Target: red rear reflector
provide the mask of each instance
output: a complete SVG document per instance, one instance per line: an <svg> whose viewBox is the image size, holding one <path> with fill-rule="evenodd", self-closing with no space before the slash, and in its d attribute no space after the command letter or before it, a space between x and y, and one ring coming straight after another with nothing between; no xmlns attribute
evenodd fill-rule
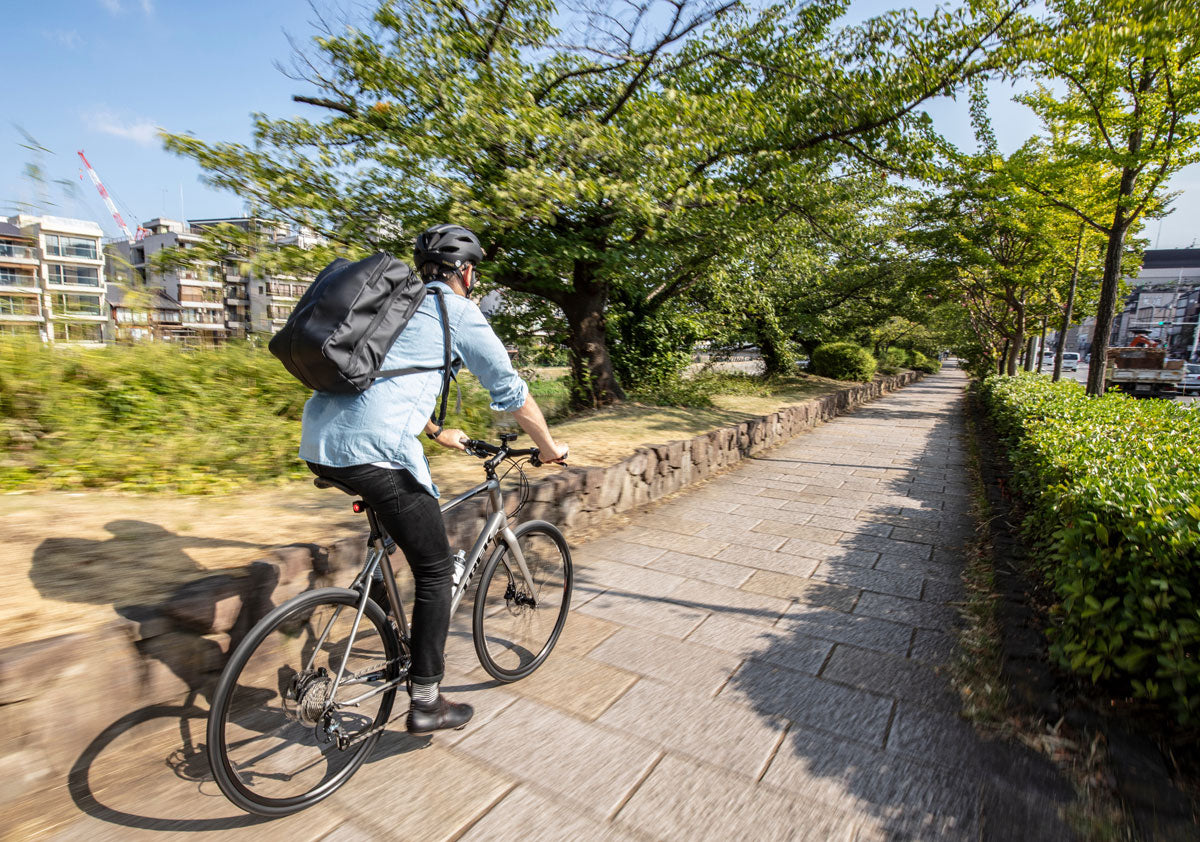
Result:
<svg viewBox="0 0 1200 842"><path fill-rule="evenodd" d="M352 508L355 513L361 513L365 510L365 506L362 501L353 501Z"/></svg>

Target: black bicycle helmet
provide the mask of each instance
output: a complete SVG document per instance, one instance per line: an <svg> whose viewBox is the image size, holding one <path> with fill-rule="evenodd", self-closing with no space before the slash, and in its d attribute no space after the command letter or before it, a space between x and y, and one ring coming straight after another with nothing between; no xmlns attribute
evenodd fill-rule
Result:
<svg viewBox="0 0 1200 842"><path fill-rule="evenodd" d="M471 230L461 226L447 223L434 226L421 233L415 240L414 249L414 264L420 272L429 262L450 269L461 269L466 263L477 264L483 259L482 247L478 238Z"/></svg>

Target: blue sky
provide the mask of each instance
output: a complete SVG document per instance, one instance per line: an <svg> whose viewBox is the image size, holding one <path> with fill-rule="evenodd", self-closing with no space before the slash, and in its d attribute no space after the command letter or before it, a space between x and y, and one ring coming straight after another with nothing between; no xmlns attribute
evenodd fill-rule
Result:
<svg viewBox="0 0 1200 842"><path fill-rule="evenodd" d="M12 213L14 203L39 198L21 170L36 156L22 148L18 125L53 152L40 157L50 179L68 179L77 187L70 196L55 186L49 195L57 214L95 219L113 236L118 232L90 181L80 180L82 165L74 152L83 148L131 226L156 216L181 217L192 218L227 216L242 212L239 198L201 185L197 165L165 152L154 134L156 125L210 140L248 141L251 114L260 110L276 117L302 113L307 107L292 103L291 96L305 89L276 70L275 61L286 63L292 53L284 31L305 42L311 37L313 15L307 0L63 0L56 2L17 0L5 9L9 81L4 94L6 121L0 128L0 214ZM1185 247L1200 235L1200 165L1193 165L1177 176L1171 188L1184 191L1173 214L1161 223L1151 221L1145 232L1152 246ZM1002 151L1011 151L1036 130L1036 124L1025 109L1008 101L1011 90L997 86L992 89L993 120ZM964 101L935 103L928 109L941 131L957 144L970 145L971 137ZM896 4L881 0L854 0L848 20L857 20ZM918 0L914 4L926 11L934 3Z"/></svg>

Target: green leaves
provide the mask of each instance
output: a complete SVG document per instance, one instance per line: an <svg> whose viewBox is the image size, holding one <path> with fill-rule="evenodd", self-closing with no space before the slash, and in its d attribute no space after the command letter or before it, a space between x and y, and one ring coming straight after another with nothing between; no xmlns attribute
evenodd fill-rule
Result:
<svg viewBox="0 0 1200 842"><path fill-rule="evenodd" d="M854 225L829 225L830 217L855 219L835 197L858 191L869 199L882 171L920 173L936 144L920 106L973 75L1005 65L1016 19L1012 8L1026 2L981 2L924 17L892 11L857 26L836 28L845 0L787 0L765 6L693 0L620 6L576 18L547 0L401 0L385 3L355 27L323 33L296 65L307 89L296 97L315 117L255 118L254 144L207 143L183 134L167 138L169 148L200 163L210 184L229 189L266 215L323 234L335 249L408 253L413 235L427 224L451 218L476 229L489 247L483 274L501 287L552 301L567 323L577 392L599 405L619 395L602 326L614 291L614 322L624 316L620 301L678 320L680 335L697 319L697 288L759 250L780 226L806 244L820 241L827 264L835 263L847 227L850 241L860 239ZM798 319L775 306L772 313L785 337ZM814 312L830 304L816 294L805 302Z"/></svg>
<svg viewBox="0 0 1200 842"><path fill-rule="evenodd" d="M1015 488L1028 511L1022 527L1034 546L1045 577L1059 599L1051 632L1052 652L1064 665L1097 680L1117 681L1116 691L1167 701L1182 720L1200 714L1200 600L1200 508L1194 501L1200 498L1200 431L1190 409L1165 401L1138 401L1118 394L1088 399L1078 383L1022 375L1014 378L991 377L983 383L982 395L1009 454Z"/></svg>

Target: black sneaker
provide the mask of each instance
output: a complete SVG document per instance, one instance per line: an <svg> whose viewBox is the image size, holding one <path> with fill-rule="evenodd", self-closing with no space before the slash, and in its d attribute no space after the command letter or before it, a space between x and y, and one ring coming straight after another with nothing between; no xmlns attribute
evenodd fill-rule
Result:
<svg viewBox="0 0 1200 842"><path fill-rule="evenodd" d="M440 694L430 706L422 706L415 703L411 704L406 723L408 733L415 735L427 735L437 730L450 729L458 730L465 727L473 716L473 708L470 704L449 702L444 695Z"/></svg>

